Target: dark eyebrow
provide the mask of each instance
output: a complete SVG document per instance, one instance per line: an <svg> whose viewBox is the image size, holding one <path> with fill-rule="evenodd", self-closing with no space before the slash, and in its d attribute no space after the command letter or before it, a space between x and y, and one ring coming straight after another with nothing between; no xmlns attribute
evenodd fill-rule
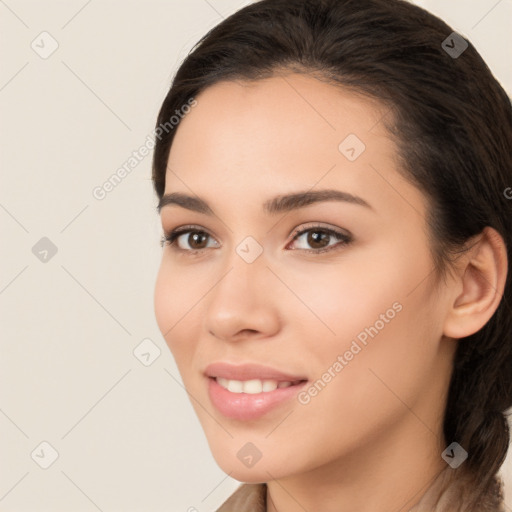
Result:
<svg viewBox="0 0 512 512"><path fill-rule="evenodd" d="M343 191L332 189L323 189L325 190L307 191L301 191L290 194L277 196L263 203L263 209L265 213L272 215L297 209L307 206L314 203L328 201L340 201L363 206L372 210L374 208L362 198ZM209 215L214 215L213 211L206 201L200 198L177 192L166 194L161 198L157 207L159 214L163 207L170 205L177 205L192 211Z"/></svg>

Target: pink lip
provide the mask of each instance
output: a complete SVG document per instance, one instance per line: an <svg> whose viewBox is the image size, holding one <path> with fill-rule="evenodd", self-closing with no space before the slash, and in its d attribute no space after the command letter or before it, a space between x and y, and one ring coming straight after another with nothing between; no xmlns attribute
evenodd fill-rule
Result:
<svg viewBox="0 0 512 512"><path fill-rule="evenodd" d="M204 373L207 377L220 377L232 380L238 380L242 381L254 379L267 380L275 380L279 382L307 380L306 376L294 375L277 370L270 367L252 363L248 364L236 365L224 362L216 362L207 366Z"/></svg>
<svg viewBox="0 0 512 512"><path fill-rule="evenodd" d="M207 378L208 392L211 401L218 411L226 417L244 421L256 420L280 405L284 405L288 400L292 399L307 382L305 377L279 371L275 369L257 364L245 364L236 366L228 363L218 362L207 366L204 373ZM295 382L291 386L277 389L273 391L254 394L240 393L233 393L219 385L215 377L244 381L253 379L266 380L274 380L278 382Z"/></svg>
<svg viewBox="0 0 512 512"><path fill-rule="evenodd" d="M231 392L219 385L212 376L208 380L208 392L211 401L218 411L226 417L243 421L255 420L266 414L277 407L292 399L307 382L303 382L284 388L279 388L273 391L254 394L240 393L235 393Z"/></svg>

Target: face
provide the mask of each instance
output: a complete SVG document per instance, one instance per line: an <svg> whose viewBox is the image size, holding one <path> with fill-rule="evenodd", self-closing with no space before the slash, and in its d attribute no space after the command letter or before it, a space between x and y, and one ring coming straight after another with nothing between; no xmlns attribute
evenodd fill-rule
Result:
<svg viewBox="0 0 512 512"><path fill-rule="evenodd" d="M443 344L442 317L446 301L442 291L432 289L433 269L425 227L426 197L399 175L395 146L381 122L387 110L378 103L304 75L292 74L253 82L223 82L207 88L196 98L197 104L181 121L169 155L165 194L178 193L198 198L208 204L167 200L160 213L164 233L182 232L164 246L154 294L157 323L174 357L213 454L221 468L239 481L260 482L331 467L370 448L384 450L393 435L418 435L419 415L427 425L438 425L448 381L449 359ZM306 193L318 194L298 201L288 197Z"/></svg>

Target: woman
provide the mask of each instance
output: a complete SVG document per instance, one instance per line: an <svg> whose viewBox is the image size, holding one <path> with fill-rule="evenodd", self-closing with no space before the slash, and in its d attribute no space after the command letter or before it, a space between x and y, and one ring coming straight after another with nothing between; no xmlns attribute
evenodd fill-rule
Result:
<svg viewBox="0 0 512 512"><path fill-rule="evenodd" d="M243 483L217 512L374 511L504 511L502 483L498 475L510 439L505 411L512 406L512 288L508 267L512 244L512 111L510 101L473 46L442 21L418 7L401 0L261 0L236 12L203 37L179 68L158 115L153 177L166 242L155 290L155 315L220 468Z"/></svg>

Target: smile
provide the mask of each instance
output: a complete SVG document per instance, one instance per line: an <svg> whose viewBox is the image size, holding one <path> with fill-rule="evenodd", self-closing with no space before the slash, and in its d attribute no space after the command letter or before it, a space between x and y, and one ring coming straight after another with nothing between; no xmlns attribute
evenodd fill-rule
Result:
<svg viewBox="0 0 512 512"><path fill-rule="evenodd" d="M287 381L267 380L253 379L244 381L227 379L218 376L215 380L223 388L233 393L238 393L255 394L271 392L279 389L289 387L298 384L303 381Z"/></svg>

